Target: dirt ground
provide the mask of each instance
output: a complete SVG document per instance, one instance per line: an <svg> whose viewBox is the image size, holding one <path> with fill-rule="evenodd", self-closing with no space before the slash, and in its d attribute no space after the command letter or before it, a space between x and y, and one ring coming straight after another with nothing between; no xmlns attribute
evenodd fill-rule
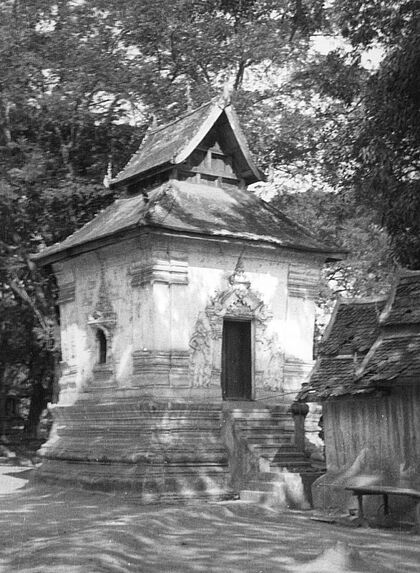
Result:
<svg viewBox="0 0 420 573"><path fill-rule="evenodd" d="M30 484L29 480L31 469L0 465L0 573L41 573L212 572L216 573L317 572L363 571L384 572L420 572L420 537L405 531L389 531L373 529L352 529L311 520L311 513L291 511L278 513L258 506L235 502L144 506L118 496Z"/></svg>

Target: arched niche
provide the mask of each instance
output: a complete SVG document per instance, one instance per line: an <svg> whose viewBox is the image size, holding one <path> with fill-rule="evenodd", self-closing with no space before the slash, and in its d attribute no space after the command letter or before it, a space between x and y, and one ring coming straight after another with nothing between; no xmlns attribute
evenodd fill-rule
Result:
<svg viewBox="0 0 420 573"><path fill-rule="evenodd" d="M97 364L102 365L106 364L108 360L108 344L106 335L102 328L96 328L96 348Z"/></svg>

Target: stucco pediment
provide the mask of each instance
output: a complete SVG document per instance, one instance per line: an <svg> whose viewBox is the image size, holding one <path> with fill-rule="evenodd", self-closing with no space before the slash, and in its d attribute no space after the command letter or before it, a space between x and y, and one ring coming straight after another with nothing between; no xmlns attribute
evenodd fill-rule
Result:
<svg viewBox="0 0 420 573"><path fill-rule="evenodd" d="M213 337L217 338L221 335L221 331L223 324L223 318L230 318L255 320L258 325L257 340L265 329L267 321L272 317L272 313L268 309L260 297L258 293L249 288L233 285L229 289L216 294L210 301L206 308L205 313L209 321Z"/></svg>
<svg viewBox="0 0 420 573"><path fill-rule="evenodd" d="M87 318L88 325L95 329L101 329L104 333L108 342L110 342L117 324L117 316L111 303L105 278L105 272L103 264L101 264L101 276L97 302L94 308Z"/></svg>
<svg viewBox="0 0 420 573"><path fill-rule="evenodd" d="M212 332L219 332L219 322L225 317L252 319L257 321L260 327L265 328L265 324L272 316L259 293L251 289L251 283L245 274L242 257L240 257L234 271L228 280L230 286L225 290L217 293L211 299L206 308L206 314L212 326Z"/></svg>

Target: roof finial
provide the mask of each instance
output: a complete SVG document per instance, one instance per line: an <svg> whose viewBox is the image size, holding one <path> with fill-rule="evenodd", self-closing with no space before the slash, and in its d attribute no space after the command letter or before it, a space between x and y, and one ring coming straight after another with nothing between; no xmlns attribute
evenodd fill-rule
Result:
<svg viewBox="0 0 420 573"><path fill-rule="evenodd" d="M191 95L191 85L189 81L187 81L186 88L186 93L187 107L187 111L189 112L193 110L193 101Z"/></svg>
<svg viewBox="0 0 420 573"><path fill-rule="evenodd" d="M103 185L107 188L111 187L110 186L110 183L112 179L112 160L110 156L107 167L107 171L104 177L103 181Z"/></svg>
<svg viewBox="0 0 420 573"><path fill-rule="evenodd" d="M224 105L229 105L231 101L231 98L232 90L229 84L229 80L227 76L226 77L223 86L223 96L222 98Z"/></svg>
<svg viewBox="0 0 420 573"><path fill-rule="evenodd" d="M234 270L232 274L228 280L230 284L234 287L239 287L248 289L251 283L247 278L245 274L244 262L243 261L244 249L243 249L239 256Z"/></svg>

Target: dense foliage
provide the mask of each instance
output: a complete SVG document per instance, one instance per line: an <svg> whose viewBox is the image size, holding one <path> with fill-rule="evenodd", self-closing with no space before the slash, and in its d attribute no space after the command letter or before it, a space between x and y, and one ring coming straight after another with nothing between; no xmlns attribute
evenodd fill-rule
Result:
<svg viewBox="0 0 420 573"><path fill-rule="evenodd" d="M324 134L328 139L324 149L327 155L324 161L325 175L335 189L341 189L350 195L354 194L358 202L374 209L378 221L389 233L394 256L401 265L414 269L420 269L420 78L418 72L420 61L420 7L418 2L408 0L386 3L379 0L359 0L349 3L334 3L334 21L342 35L349 43L346 51L339 50L326 56L322 61L310 66L299 78L303 85L319 88L321 93L336 100L332 105L342 102L346 106L332 114L332 123L324 126ZM382 56L379 66L370 74L363 70L363 56L371 49L379 50Z"/></svg>
<svg viewBox="0 0 420 573"><path fill-rule="evenodd" d="M54 281L31 264L29 254L68 235L115 198L103 184L104 175L117 172L138 145L151 122L168 120L219 93L227 82L257 161L269 172L278 205L314 231L352 251L346 263L328 270L336 290L357 295L381 292L387 285L392 262L388 231L395 258L413 268L420 268L420 201L418 172L419 148L418 9L415 2L400 0L389 5L379 0L329 3L327 9L322 0L90 0L4 0L0 5L0 350L0 420L4 419L5 398L12 386L34 397L28 431L35 431L37 413L51 396L59 354ZM347 47L322 56L313 51L313 39L319 35L346 39ZM384 56L377 70L369 71L362 65L364 50L378 45Z"/></svg>

